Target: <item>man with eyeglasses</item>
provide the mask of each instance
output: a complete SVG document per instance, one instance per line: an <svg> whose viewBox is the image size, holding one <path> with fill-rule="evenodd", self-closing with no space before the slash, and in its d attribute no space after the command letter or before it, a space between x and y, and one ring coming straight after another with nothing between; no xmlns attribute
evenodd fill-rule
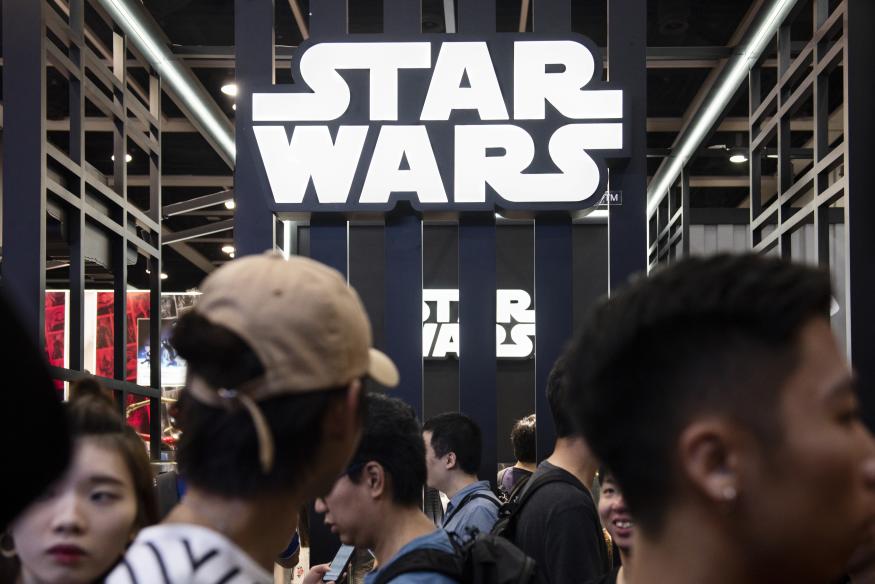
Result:
<svg viewBox="0 0 875 584"><path fill-rule="evenodd" d="M410 571L389 579L385 578L394 561L413 550L428 549L453 554L454 548L446 532L436 528L421 510L423 488L426 478L425 454L420 425L410 407L400 400L376 393L365 396L366 417L361 442L346 471L339 476L328 494L316 501L316 511L325 514L325 522L344 544L371 549L380 568L366 577L365 583L398 584L454 584L454 579L432 571Z"/></svg>

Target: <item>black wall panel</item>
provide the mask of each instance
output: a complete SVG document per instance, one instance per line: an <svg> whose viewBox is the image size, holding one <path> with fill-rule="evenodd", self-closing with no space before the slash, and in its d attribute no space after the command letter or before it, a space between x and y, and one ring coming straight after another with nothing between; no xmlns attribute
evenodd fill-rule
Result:
<svg viewBox="0 0 875 584"><path fill-rule="evenodd" d="M385 257L384 253L385 231L381 225L359 225L351 224L349 231L349 282L358 292L364 304L371 322L374 346L381 349L385 348L384 326L385 304Z"/></svg>
<svg viewBox="0 0 875 584"><path fill-rule="evenodd" d="M385 277L384 230L380 225L353 225L349 229L349 279L361 296L372 323L375 345L382 348L385 344L383 324L385 315L384 288ZM607 262L608 230L604 222L573 225L573 264L574 308L572 316L575 330L580 326L587 311L608 289L608 266ZM529 358L497 360L497 461L510 464L514 460L509 434L515 420L534 412L536 395L545 389L535 386L535 359ZM533 223L497 225L496 265L497 289L522 289L534 299L534 272ZM448 224L426 224L423 229L423 283L425 289L458 288L458 226ZM459 410L459 362L454 356L446 359L425 359L424 364L424 419L439 413ZM309 228L303 226L298 229L298 248L301 255L309 254ZM450 316L451 321L458 319L458 304L453 304Z"/></svg>
<svg viewBox="0 0 875 584"><path fill-rule="evenodd" d="M575 224L573 231L573 255L574 325L575 332L580 327L588 310L596 300L608 292L609 273L608 268L608 229L606 224L602 223Z"/></svg>
<svg viewBox="0 0 875 584"><path fill-rule="evenodd" d="M514 421L535 412L535 362L533 356L522 359L499 359L497 367L498 416L497 421L497 461L511 464L515 461L509 437ZM496 261L498 289L524 289L534 300L534 253L533 244L534 232L532 223L517 225L498 225L497 230Z"/></svg>
<svg viewBox="0 0 875 584"><path fill-rule="evenodd" d="M423 289L438 289L443 288L458 289L458 226L453 224L426 224L423 229ZM424 363L424 392L423 415L424 419L445 411L459 411L459 364L456 358L438 360L426 359ZM458 305L453 305L449 320L454 321L458 318Z"/></svg>

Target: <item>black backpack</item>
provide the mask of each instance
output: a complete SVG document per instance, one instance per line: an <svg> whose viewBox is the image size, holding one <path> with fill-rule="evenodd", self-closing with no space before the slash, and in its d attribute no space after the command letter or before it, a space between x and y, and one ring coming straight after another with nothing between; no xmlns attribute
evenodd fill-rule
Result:
<svg viewBox="0 0 875 584"><path fill-rule="evenodd" d="M374 584L386 584L396 577L408 572L430 572L442 574L464 584L529 584L534 582L536 569L535 561L526 555L506 539L489 534L477 534L465 541L455 534L450 534L450 538L456 550L455 554L433 549L418 549L407 553L390 563L385 569L381 570Z"/></svg>

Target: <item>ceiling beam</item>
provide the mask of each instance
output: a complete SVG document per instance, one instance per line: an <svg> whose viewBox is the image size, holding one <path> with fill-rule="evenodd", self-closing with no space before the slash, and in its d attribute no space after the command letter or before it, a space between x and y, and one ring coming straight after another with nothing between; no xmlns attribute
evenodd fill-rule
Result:
<svg viewBox="0 0 875 584"><path fill-rule="evenodd" d="M233 187L234 180L232 175L164 175L160 178L162 187L204 187L230 189ZM139 187L144 187L149 185L149 175L128 175L127 180L128 186ZM109 179L109 186L113 186L113 181L111 177Z"/></svg>
<svg viewBox="0 0 875 584"><path fill-rule="evenodd" d="M163 236L162 244L167 245L179 242L198 238L204 236L211 235L221 232L234 229L234 219L227 219L190 229L178 231L171 235Z"/></svg>
<svg viewBox="0 0 875 584"><path fill-rule="evenodd" d="M205 256L187 243L181 241L168 244L171 248L196 267L208 274L214 270L216 266ZM162 225L162 238L173 237L176 233Z"/></svg>
<svg viewBox="0 0 875 584"><path fill-rule="evenodd" d="M166 218L175 215L183 214L216 205L222 204L229 200L233 199L234 195L233 189L229 189L206 195L193 198L182 202L165 205L162 209L162 215Z"/></svg>
<svg viewBox="0 0 875 584"><path fill-rule="evenodd" d="M163 133L197 133L198 131L192 123L186 118L182 117L178 118L162 118L160 131ZM100 116L93 116L85 118L85 132L113 132L115 128L112 120L108 118ZM47 131L69 131L69 118L54 120L46 120L46 126ZM144 123L138 119L129 119L128 126L143 131L149 131Z"/></svg>

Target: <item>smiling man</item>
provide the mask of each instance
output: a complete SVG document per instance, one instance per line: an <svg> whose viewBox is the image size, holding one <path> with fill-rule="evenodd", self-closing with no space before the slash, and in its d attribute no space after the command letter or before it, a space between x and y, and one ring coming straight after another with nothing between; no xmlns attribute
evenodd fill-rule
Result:
<svg viewBox="0 0 875 584"><path fill-rule="evenodd" d="M760 256L745 255L687 259L636 282L593 309L569 356L572 411L593 450L613 472L622 489L637 530L632 566L636 583L719 584L820 584L835 579L874 518L875 441L860 419L851 370L830 328L831 286L828 272Z"/></svg>

